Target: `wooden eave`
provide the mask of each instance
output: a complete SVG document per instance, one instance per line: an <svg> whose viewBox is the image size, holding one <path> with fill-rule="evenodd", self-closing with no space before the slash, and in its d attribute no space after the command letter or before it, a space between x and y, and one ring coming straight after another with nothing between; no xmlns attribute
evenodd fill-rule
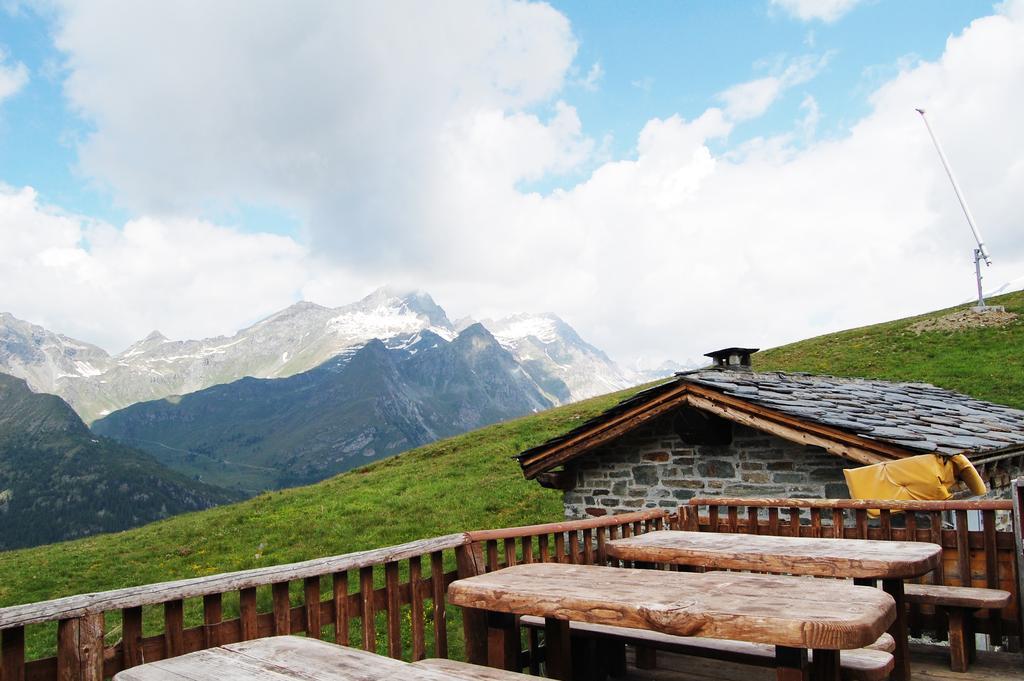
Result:
<svg viewBox="0 0 1024 681"><path fill-rule="evenodd" d="M860 464L867 465L906 457L920 452L863 437L832 427L803 420L694 383L681 382L679 386L591 428L520 461L525 478L532 479L628 432L653 419L681 406L688 406L717 415L730 421L772 434L795 443L820 447L829 452Z"/></svg>

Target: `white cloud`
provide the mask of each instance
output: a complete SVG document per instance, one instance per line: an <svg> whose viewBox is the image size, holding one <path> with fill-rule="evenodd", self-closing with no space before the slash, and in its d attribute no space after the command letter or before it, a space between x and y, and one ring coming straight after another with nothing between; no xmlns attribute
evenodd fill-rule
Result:
<svg viewBox="0 0 1024 681"><path fill-rule="evenodd" d="M27 67L22 63L18 62L10 64L4 63L8 61L7 56L4 50L0 47L0 103L19 92L29 81L29 76Z"/></svg>
<svg viewBox="0 0 1024 681"><path fill-rule="evenodd" d="M394 262L420 261L437 242L421 228L423 204L445 178L437 177L450 127L484 112L514 112L549 101L563 86L577 47L566 18L546 4L471 0L436 3L406 1L353 5L329 1L261 6L257 12L244 0L213 3L68 3L62 14L57 41L70 70L65 92L73 104L97 129L80 148L81 170L111 186L119 200L138 211L185 215L224 202L275 203L306 220L316 249L328 249L357 268L384 250Z"/></svg>
<svg viewBox="0 0 1024 681"><path fill-rule="evenodd" d="M326 304L347 303L378 282L428 289L454 315L494 316L522 310L555 310L616 358L690 357L717 346L747 344L762 346L926 310L971 298L971 237L914 107L927 108L994 254L987 281L996 286L1024 274L1019 218L1024 212L1024 133L1017 116L1024 103L1024 20L1019 3L973 23L935 61L904 64L869 96L870 112L844 135L792 142L814 126L816 106L805 98L804 117L789 134L729 148L727 137L736 122L771 104L768 96L725 101L688 120L676 115L647 122L630 158L600 162L587 178L546 194L524 191L524 184L562 172L569 178L594 163L595 152L571 103L559 103L576 46L566 22L549 7L497 3L431 6L425 17L413 2L409 25L377 16L374 4L347 25L333 5L265 17L204 4L187 20L161 4L136 16L134 6L79 5L69 11L60 42L69 55L69 95L95 122L96 132L83 149L83 167L148 216L170 208L187 215L195 206L234 197L277 203L302 217L310 229L309 242L239 233L191 218L141 217L119 230L55 214L21 189L3 194L2 239L22 244L0 256L0 307L88 340L133 339L154 325L175 336L229 331L302 295ZM807 81L823 63L815 57L781 64L771 76L779 89ZM108 40L113 29L126 40Z"/></svg>
<svg viewBox="0 0 1024 681"><path fill-rule="evenodd" d="M599 84L604 75L604 71L599 61L594 63L583 78L579 81L579 85L584 89L591 92L596 92L599 88Z"/></svg>
<svg viewBox="0 0 1024 681"><path fill-rule="evenodd" d="M650 93L652 91L654 83L654 78L650 76L644 76L644 77L631 81L632 86L646 93Z"/></svg>
<svg viewBox="0 0 1024 681"><path fill-rule="evenodd" d="M756 118L765 113L768 109L786 89L808 82L824 69L832 56L832 52L820 56L806 55L792 61L776 75L769 76L734 85L718 94L718 99L724 103L727 115L734 121L741 121Z"/></svg>
<svg viewBox="0 0 1024 681"><path fill-rule="evenodd" d="M230 332L293 302L304 283L311 277L308 252L289 238L263 234L245 234L197 220L140 218L129 222L120 229L62 213L41 203L33 189L0 187L0 269L3 273L0 289L0 309L56 330L118 351L156 327L172 337L207 336Z"/></svg>
<svg viewBox="0 0 1024 681"><path fill-rule="evenodd" d="M864 0L771 0L772 5L781 8L789 14L804 21L818 20L828 23L832 23L846 14Z"/></svg>

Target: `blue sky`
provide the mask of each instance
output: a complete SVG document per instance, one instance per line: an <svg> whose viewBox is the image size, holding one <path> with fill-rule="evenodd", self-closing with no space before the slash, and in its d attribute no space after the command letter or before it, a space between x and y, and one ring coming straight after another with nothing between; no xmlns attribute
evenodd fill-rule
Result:
<svg viewBox="0 0 1024 681"><path fill-rule="evenodd" d="M988 287L1024 285L1024 241L1020 237L1024 136L1017 113L1024 105L1024 0L999 4L962 0L769 0L761 2L526 2L364 3L360 10L329 0L255 6L243 0L189 4L138 1L131 3L0 3L0 240L0 309L117 351L156 327L172 338L230 333L299 299L340 306L383 284L428 290L454 317L556 311L584 336L622 361L688 359L716 346L773 344L963 302L971 296L970 235L914 107L927 106L994 254Z"/></svg>
<svg viewBox="0 0 1024 681"><path fill-rule="evenodd" d="M840 134L867 111L866 93L894 72L901 57L937 58L948 36L991 9L992 3L972 0L907 0L864 3L834 23L802 21L767 3L729 1L721 2L553 2L553 6L569 17L580 46L564 98L577 108L585 134L598 140L609 139L608 154L615 159L632 157L637 134L649 119L677 114L693 119L715 101L715 96L729 85L776 72L780 61L804 55L830 54L826 68L812 81L788 91L766 115L739 125L730 142L787 131L802 114L799 106L807 94L814 95L822 115L821 134ZM88 133L92 125L69 106L62 94L65 56L53 45L53 17L24 7L13 13L0 14L0 45L11 60L25 63L31 74L30 83L0 110L0 180L12 186L32 185L44 200L80 214L118 224L132 216L102 182L77 170L75 142ZM288 211L272 206L243 202L203 212L204 217L248 231L298 234L298 222ZM583 166L567 176L554 175L522 186L541 192L577 182L589 169ZM591 90L582 83L596 63L602 73ZM550 113L550 103L535 107L541 117Z"/></svg>

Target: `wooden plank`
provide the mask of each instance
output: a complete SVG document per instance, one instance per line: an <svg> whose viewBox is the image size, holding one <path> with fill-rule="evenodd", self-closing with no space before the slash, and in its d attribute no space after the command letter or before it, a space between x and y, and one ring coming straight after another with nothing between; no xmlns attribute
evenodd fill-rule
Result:
<svg viewBox="0 0 1024 681"><path fill-rule="evenodd" d="M554 533L554 562L559 563L567 562L567 558L565 552L565 537L564 532Z"/></svg>
<svg viewBox="0 0 1024 681"><path fill-rule="evenodd" d="M723 505L750 505L762 508L787 508L864 509L915 510L921 512L965 510L1009 510L1012 504L1011 500L966 500L932 501L829 499L783 498L694 497L687 502L688 506Z"/></svg>
<svg viewBox="0 0 1024 681"><path fill-rule="evenodd" d="M470 662L476 664L486 664L488 657L488 644L487 615L486 611L470 608L465 608L462 613L464 642L466 659ZM485 574L485 570L481 547L480 543L472 543L456 549L457 572L460 579L472 578ZM445 599L450 593L450 585ZM487 574L500 574L498 571Z"/></svg>
<svg viewBox="0 0 1024 681"><path fill-rule="evenodd" d="M572 657L570 624L567 620L552 618L545 618L546 673L550 678L568 681L572 680Z"/></svg>
<svg viewBox="0 0 1024 681"><path fill-rule="evenodd" d="M688 405L755 429L802 445L819 447L833 454L861 464L868 465L906 457L909 451L889 444L857 436L841 430L806 421L739 399L695 387L691 394L685 396L684 402Z"/></svg>
<svg viewBox="0 0 1024 681"><path fill-rule="evenodd" d="M501 540L511 537L536 536L546 534L591 528L606 527L631 522L666 517L670 514L664 509L649 509L647 510L580 520L569 520L559 522L499 529L479 530L466 533L467 540L476 542L491 540Z"/></svg>
<svg viewBox="0 0 1024 681"><path fill-rule="evenodd" d="M257 619L257 591L255 587L240 589L239 594L241 636L242 640L251 640L259 637Z"/></svg>
<svg viewBox="0 0 1024 681"><path fill-rule="evenodd" d="M1013 596L1010 592L998 589L955 586L945 586L918 584L908 584L904 587L906 601L916 603L961 608L970 610L1002 608L1010 604Z"/></svg>
<svg viewBox="0 0 1024 681"><path fill-rule="evenodd" d="M839 508L834 508L832 512L832 529L834 538L844 538L845 534L845 518L843 510Z"/></svg>
<svg viewBox="0 0 1024 681"><path fill-rule="evenodd" d="M222 619L222 599L221 594L211 594L203 597L204 619L204 647L214 647L220 645L219 630Z"/></svg>
<svg viewBox="0 0 1024 681"><path fill-rule="evenodd" d="M896 618L892 599L879 590L852 586L840 581L823 580L810 590L804 580L786 576L745 574L719 571L700 573L546 564L530 564L459 580L449 586L448 601L469 608L648 629L674 635L732 639L808 648L858 648L874 643Z"/></svg>
<svg viewBox="0 0 1024 681"><path fill-rule="evenodd" d="M737 533L739 528L738 521L738 508L734 505L729 505L727 508L727 515L728 531L731 533Z"/></svg>
<svg viewBox="0 0 1024 681"><path fill-rule="evenodd" d="M1011 487L1012 521L1016 559L1017 615L1015 623L1020 634L1024 636L1024 594L1024 477L1019 477L1013 481Z"/></svg>
<svg viewBox="0 0 1024 681"><path fill-rule="evenodd" d="M350 618L348 584L348 571L340 571L332 574L332 597L334 613L335 634L334 639L336 644L348 646L350 641L349 634L349 624Z"/></svg>
<svg viewBox="0 0 1024 681"><path fill-rule="evenodd" d="M995 511L987 510L982 512L982 520L984 541L985 573L987 587L991 589L998 589L1000 585ZM990 637L993 645L1002 645L1002 614L1000 609L989 610L988 617L991 630Z"/></svg>
<svg viewBox="0 0 1024 681"><path fill-rule="evenodd" d="M597 564L603 565L607 565L606 540L607 532L606 528L599 528L596 530L597 536Z"/></svg>
<svg viewBox="0 0 1024 681"><path fill-rule="evenodd" d="M487 612L487 647L488 667L507 670L517 670L520 651L520 632L515 616L506 613L496 612Z"/></svg>
<svg viewBox="0 0 1024 681"><path fill-rule="evenodd" d="M395 562L385 563L386 610L386 626L388 655L395 659L400 659L402 654L401 627L401 609L399 591L399 564Z"/></svg>
<svg viewBox="0 0 1024 681"><path fill-rule="evenodd" d="M287 635L291 634L291 608L288 582L279 582L272 585L273 634L276 636Z"/></svg>
<svg viewBox="0 0 1024 681"><path fill-rule="evenodd" d="M538 536L538 549L540 557L540 562L544 563L550 561L548 538L548 534L545 533Z"/></svg>
<svg viewBox="0 0 1024 681"><path fill-rule="evenodd" d="M593 530L589 529L582 530L583 538L583 562L586 564L594 564L593 535Z"/></svg>
<svg viewBox="0 0 1024 681"><path fill-rule="evenodd" d="M374 579L372 566L366 566L360 569L360 591L359 595L361 603L360 611L361 615L363 640L363 649L372 652L376 651L376 631L374 597Z"/></svg>
<svg viewBox="0 0 1024 681"><path fill-rule="evenodd" d="M749 534L759 534L759 511L757 507L752 506L748 506L747 511L746 532Z"/></svg>
<svg viewBox="0 0 1024 681"><path fill-rule="evenodd" d="M183 637L184 623L183 600L177 599L164 603L164 627L165 657L172 657L185 653Z"/></svg>
<svg viewBox="0 0 1024 681"><path fill-rule="evenodd" d="M864 540L841 540L822 538L758 535L696 533L692 532L666 530L609 542L607 548L609 555L621 560L703 566L720 569L755 570L776 573L848 578L909 578L925 574L941 562L942 548L929 543Z"/></svg>
<svg viewBox="0 0 1024 681"><path fill-rule="evenodd" d="M769 533L772 535L779 535L779 509L776 507L770 507L768 510L768 521Z"/></svg>
<svg viewBox="0 0 1024 681"><path fill-rule="evenodd" d="M943 523L941 510L929 512L931 542L939 545L943 545L942 528ZM945 584L944 566L941 560L939 564L932 572L933 579L933 583L937 585L941 585Z"/></svg>
<svg viewBox="0 0 1024 681"><path fill-rule="evenodd" d="M578 531L574 530L568 533L569 539L569 563L576 564L580 562L580 551Z"/></svg>
<svg viewBox="0 0 1024 681"><path fill-rule="evenodd" d="M143 635L143 614L141 606L122 609L122 668L128 668L144 663L141 647Z"/></svg>
<svg viewBox="0 0 1024 681"><path fill-rule="evenodd" d="M0 629L62 619L70 619L85 614L113 611L128 607L158 604L173 600L204 596L213 593L222 593L313 576L320 576L337 571L353 569L407 559L415 555L424 555L436 550L452 549L468 542L468 534L459 533L387 547L302 562L210 576L81 595L9 607L0 609Z"/></svg>
<svg viewBox="0 0 1024 681"><path fill-rule="evenodd" d="M864 539L868 539L868 520L867 509L860 508L856 510L855 516L856 518L857 538Z"/></svg>
<svg viewBox="0 0 1024 681"><path fill-rule="evenodd" d="M887 540L892 540L891 510L887 509L881 509L879 512L879 519L882 539Z"/></svg>
<svg viewBox="0 0 1024 681"><path fill-rule="evenodd" d="M443 564L443 554L440 550L431 554L431 579L432 601L434 609L433 626L434 625L435 655L440 658L447 658L448 654L447 639L447 623L445 601L445 592L446 588Z"/></svg>
<svg viewBox="0 0 1024 681"><path fill-rule="evenodd" d="M811 537L818 538L822 537L821 510L817 508L810 509L811 527Z"/></svg>
<svg viewBox="0 0 1024 681"><path fill-rule="evenodd" d="M494 571L499 569L499 564L497 550L497 540L488 540L486 543L486 547L488 566L488 571Z"/></svg>
<svg viewBox="0 0 1024 681"><path fill-rule="evenodd" d="M521 549L523 558L523 562L531 563L534 562L533 539L534 541L534 536L521 537Z"/></svg>
<svg viewBox="0 0 1024 681"><path fill-rule="evenodd" d="M922 634L921 617L921 609L918 604L910 603L908 609L907 618L908 628L912 637L916 638L920 638ZM906 540L911 541L918 541L917 532L916 513L912 511L904 514L906 533Z"/></svg>
<svg viewBox="0 0 1024 681"><path fill-rule="evenodd" d="M874 464L907 456L908 450L883 442L862 437L840 429L809 422L744 400L726 395L707 387L689 383L683 383L669 391L578 434L519 460L526 478L531 479L631 430L650 420L681 406L686 405L800 444L820 447L831 453L864 464Z"/></svg>
<svg viewBox="0 0 1024 681"><path fill-rule="evenodd" d="M0 632L0 674L1 681L25 681L25 641L24 628L16 627Z"/></svg>
<svg viewBox="0 0 1024 681"><path fill-rule="evenodd" d="M57 664L57 675L58 681L78 681L81 677L81 664L79 648L79 621L77 618L58 621Z"/></svg>
<svg viewBox="0 0 1024 681"><path fill-rule="evenodd" d="M504 546L505 565L514 565L518 563L516 551L516 542L514 537L508 537L503 540Z"/></svg>
<svg viewBox="0 0 1024 681"><path fill-rule="evenodd" d="M305 631L307 636L318 639L321 638L321 632L320 581L320 577L306 577L303 583L304 599L303 603L305 612Z"/></svg>
<svg viewBox="0 0 1024 681"><path fill-rule="evenodd" d="M955 512L956 524L956 533L957 541L956 545L957 555L957 561L960 580L962 586L970 587L973 585L970 561L969 528L967 514L967 510L958 510Z"/></svg>
<svg viewBox="0 0 1024 681"><path fill-rule="evenodd" d="M425 646L425 617L423 601L423 593L420 588L422 580L422 559L418 556L409 559L410 608L412 653L412 660L417 661L426 657Z"/></svg>
<svg viewBox="0 0 1024 681"><path fill-rule="evenodd" d="M708 524L710 532L719 532L720 530L719 514L720 510L718 504L713 504L709 506L708 515L709 520Z"/></svg>
<svg viewBox="0 0 1024 681"><path fill-rule="evenodd" d="M792 537L800 537L801 535L800 526L801 528L800 507L790 507L789 512L789 535Z"/></svg>
<svg viewBox="0 0 1024 681"><path fill-rule="evenodd" d="M518 673L473 665L461 661L444 659L429 659L415 663L401 673L409 675L400 677L400 681L414 680L433 681L529 681L529 677ZM437 676L424 676L423 672L427 670L437 672ZM533 676L539 676L539 672Z"/></svg>
<svg viewBox="0 0 1024 681"><path fill-rule="evenodd" d="M341 647L315 639L296 637L277 637L224 645L219 648L204 650L186 656L163 660L128 670L117 677L119 681L165 681L170 678L185 681L207 681L211 679L265 681L283 681L287 679L357 679L369 681L379 679L397 679L410 665L356 649Z"/></svg>

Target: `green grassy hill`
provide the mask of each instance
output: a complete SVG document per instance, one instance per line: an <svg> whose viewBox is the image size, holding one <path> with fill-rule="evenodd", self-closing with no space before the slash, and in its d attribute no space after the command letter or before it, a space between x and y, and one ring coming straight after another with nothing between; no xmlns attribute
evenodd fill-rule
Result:
<svg viewBox="0 0 1024 681"><path fill-rule="evenodd" d="M918 332L910 328L922 322L944 317L966 305L910 318L825 335L754 354L754 368L760 371L773 370L796 371L908 381L922 381L979 398L1024 409L1024 291L989 299L990 305L1004 305L1007 311L1020 317L1003 326L955 331L942 330Z"/></svg>
<svg viewBox="0 0 1024 681"><path fill-rule="evenodd" d="M197 482L160 465L148 455L108 439L95 437L69 405L58 396L32 392L24 380L0 373L0 550L37 545L134 527L177 514L239 500L243 496Z"/></svg>
<svg viewBox="0 0 1024 681"><path fill-rule="evenodd" d="M0 606L78 593L289 562L369 548L456 531L552 521L562 516L559 494L524 480L512 455L567 430L631 393L625 391L492 426L426 446L308 487L266 494L238 504L181 516L130 531L37 548L0 553ZM925 380L986 399L1024 407L1024 316L1003 328L916 334L907 327L923 318L893 322L811 339L756 355L758 368L810 371L905 380ZM993 300L1013 312L1024 313L1024 293Z"/></svg>

